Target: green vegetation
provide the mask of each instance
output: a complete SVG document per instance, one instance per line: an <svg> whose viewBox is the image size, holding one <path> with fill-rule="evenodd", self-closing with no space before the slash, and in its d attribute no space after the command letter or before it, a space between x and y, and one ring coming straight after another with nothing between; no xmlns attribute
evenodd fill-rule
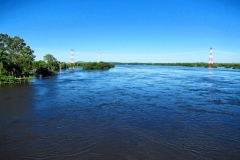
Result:
<svg viewBox="0 0 240 160"><path fill-rule="evenodd" d="M33 55L34 51L28 46L26 44L23 39L19 38L21 37L16 36L12 38L10 37L6 34L0 34L0 75L4 74L9 76L18 77L22 76L23 77L31 75L32 63L34 61L35 55Z"/></svg>
<svg viewBox="0 0 240 160"><path fill-rule="evenodd" d="M32 66L33 70L33 73L37 75L45 76L49 76L53 75L60 69L64 68L68 68L68 64L64 62L60 62L55 59L57 58L55 58L50 54L48 54L44 56L44 60L46 61L38 60L40 61L34 61ZM49 58L51 59L48 59Z"/></svg>
<svg viewBox="0 0 240 160"><path fill-rule="evenodd" d="M180 66L195 67L208 67L208 63L200 62L198 63L114 63L116 64L120 64L135 65L150 65L165 66ZM213 68L222 67L227 68L240 69L240 63L214 63L214 64Z"/></svg>
<svg viewBox="0 0 240 160"><path fill-rule="evenodd" d="M47 62L48 69L49 71L51 67L51 70L55 70L57 67L56 63L57 59L50 54L46 54L44 57L44 61Z"/></svg>
<svg viewBox="0 0 240 160"><path fill-rule="evenodd" d="M112 63L102 62L78 62L74 64L78 67L81 67L85 70L102 70L109 69L114 67L116 66Z"/></svg>
<svg viewBox="0 0 240 160"><path fill-rule="evenodd" d="M12 83L19 83L20 81L16 78L12 76L0 75L0 84L3 83L3 84Z"/></svg>
<svg viewBox="0 0 240 160"><path fill-rule="evenodd" d="M67 68L67 64L66 63L57 61L51 54L46 54L44 57L44 61L34 61L35 55L33 55L34 51L28 46L26 44L23 39L17 36L13 37L13 38L8 36L7 34L0 34L0 83L19 83L19 81L23 79L27 80L32 78L31 75L38 75L45 76L52 75L59 69L63 68Z"/></svg>
<svg viewBox="0 0 240 160"><path fill-rule="evenodd" d="M33 55L34 51L28 46L26 44L23 39L19 38L21 37L16 36L12 38L10 37L6 34L0 34L0 83L17 83L20 81L15 77L23 77L23 78L27 77L31 74L32 70L32 62L34 61L35 55Z"/></svg>
<svg viewBox="0 0 240 160"><path fill-rule="evenodd" d="M22 80L27 80L32 78L31 75L44 76L49 76L55 74L57 70L64 68L70 68L72 64L57 61L57 60L54 56L50 54L46 54L42 59L44 60L34 61L35 56L33 53L35 52L28 46L27 46L23 39L17 36L11 37L6 34L0 34L0 83L18 83ZM75 67L82 67L83 69L90 70L96 69L101 70L112 68L114 67L114 64L105 62L78 62L80 63L75 63Z"/></svg>

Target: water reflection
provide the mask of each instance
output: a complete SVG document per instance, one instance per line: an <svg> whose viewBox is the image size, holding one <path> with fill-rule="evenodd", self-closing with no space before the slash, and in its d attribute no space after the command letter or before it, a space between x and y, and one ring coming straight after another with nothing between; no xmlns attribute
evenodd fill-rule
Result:
<svg viewBox="0 0 240 160"><path fill-rule="evenodd" d="M213 83L212 85L212 80L213 76L212 78L213 70L213 68L208 68L208 79L209 79L208 83L208 87L212 87Z"/></svg>
<svg viewBox="0 0 240 160"><path fill-rule="evenodd" d="M213 73L213 68L208 68L208 73L209 77L211 77Z"/></svg>

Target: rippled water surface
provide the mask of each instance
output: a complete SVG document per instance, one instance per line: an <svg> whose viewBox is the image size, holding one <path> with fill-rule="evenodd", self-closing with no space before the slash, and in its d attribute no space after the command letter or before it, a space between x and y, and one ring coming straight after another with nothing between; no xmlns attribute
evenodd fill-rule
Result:
<svg viewBox="0 0 240 160"><path fill-rule="evenodd" d="M61 74L51 77L46 77L17 85L8 85L0 86L0 159L23 159L27 158L42 159L240 159L240 70L226 69L220 69L176 67L144 66L118 65L109 71L85 71L77 68L73 71L63 70Z"/></svg>

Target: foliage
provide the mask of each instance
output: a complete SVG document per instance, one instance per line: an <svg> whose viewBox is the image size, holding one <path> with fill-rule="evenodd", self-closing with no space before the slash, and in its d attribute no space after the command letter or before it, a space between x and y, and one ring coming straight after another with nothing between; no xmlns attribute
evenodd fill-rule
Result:
<svg viewBox="0 0 240 160"><path fill-rule="evenodd" d="M19 83L19 79L18 81L15 77L3 75L0 75L0 85L2 83L6 84L7 83Z"/></svg>
<svg viewBox="0 0 240 160"><path fill-rule="evenodd" d="M81 67L86 70L102 70L109 69L114 67L116 66L112 63L102 62L77 62L79 63L75 63L75 65Z"/></svg>
<svg viewBox="0 0 240 160"><path fill-rule="evenodd" d="M48 54L48 57L52 57L54 58L54 61L50 61L52 62L46 60L45 57L47 56L44 56L44 60L46 61L38 60L40 61L34 61L32 65L33 65L33 73L36 74L44 76L47 76L54 75L56 71L60 69L67 68L67 64L64 62L60 62L55 59L52 55L50 56Z"/></svg>
<svg viewBox="0 0 240 160"><path fill-rule="evenodd" d="M35 55L33 55L34 51L28 46L26 44L23 39L17 36L13 37L11 37L6 34L0 34L0 83L14 83L18 82L17 76L18 77L22 77L27 80L29 76L34 74L38 74L44 76L53 75L59 69L63 68L67 68L67 64L66 63L57 61L57 59L50 54L46 54L43 58L43 62L42 60L38 61L34 61Z"/></svg>
<svg viewBox="0 0 240 160"><path fill-rule="evenodd" d="M34 61L35 55L33 55L34 51L28 46L26 44L23 39L19 38L21 37L16 36L12 38L10 37L6 34L0 34L0 73L1 75L3 70L5 75L11 75L15 77L24 76L22 77L29 76L32 69L32 62Z"/></svg>
<svg viewBox="0 0 240 160"><path fill-rule="evenodd" d="M38 61L35 61L33 62L33 66L34 74L38 74L43 76L47 76L55 74L54 73L52 70L53 69L48 69L53 67L51 66L46 62L41 60Z"/></svg>
<svg viewBox="0 0 240 160"><path fill-rule="evenodd" d="M52 72L54 70L56 70L57 66L57 60L54 56L53 58L53 55L49 54L46 54L44 57L44 61L47 62L48 68L49 70L51 67Z"/></svg>

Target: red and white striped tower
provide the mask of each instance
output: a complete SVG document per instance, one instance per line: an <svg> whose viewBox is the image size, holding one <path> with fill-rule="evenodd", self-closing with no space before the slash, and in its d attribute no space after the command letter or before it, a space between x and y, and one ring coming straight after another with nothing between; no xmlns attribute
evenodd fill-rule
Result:
<svg viewBox="0 0 240 160"><path fill-rule="evenodd" d="M74 49L71 49L71 63L70 61L71 64L71 68L74 69Z"/></svg>
<svg viewBox="0 0 240 160"><path fill-rule="evenodd" d="M210 51L208 65L209 67L213 67L213 60L212 47L210 47Z"/></svg>

